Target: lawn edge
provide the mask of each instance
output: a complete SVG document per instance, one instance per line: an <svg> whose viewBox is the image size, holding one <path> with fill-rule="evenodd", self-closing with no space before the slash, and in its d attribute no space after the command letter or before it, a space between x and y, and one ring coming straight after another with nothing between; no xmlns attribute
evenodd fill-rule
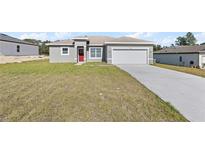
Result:
<svg viewBox="0 0 205 154"><path fill-rule="evenodd" d="M196 76L200 77L205 78L204 76L195 74L193 73L191 73L183 71L170 68L162 67L164 66L158 66L161 64L152 64L152 66L164 69L175 71L187 74ZM176 65L162 64L163 65L173 66L173 67ZM183 66L176 66L178 67L182 67L185 68ZM189 68L189 67L188 66L188 68Z"/></svg>

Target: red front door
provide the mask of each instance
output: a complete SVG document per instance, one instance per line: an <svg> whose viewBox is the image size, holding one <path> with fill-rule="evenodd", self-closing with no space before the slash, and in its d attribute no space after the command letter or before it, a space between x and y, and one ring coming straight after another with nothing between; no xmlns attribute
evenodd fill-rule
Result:
<svg viewBox="0 0 205 154"><path fill-rule="evenodd" d="M85 49L81 48L78 50L79 58L79 62L83 62L84 60L84 50Z"/></svg>

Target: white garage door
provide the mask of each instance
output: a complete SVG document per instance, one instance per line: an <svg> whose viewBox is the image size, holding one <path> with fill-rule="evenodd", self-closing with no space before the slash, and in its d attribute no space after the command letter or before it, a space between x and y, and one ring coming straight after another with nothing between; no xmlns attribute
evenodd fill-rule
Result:
<svg viewBox="0 0 205 154"><path fill-rule="evenodd" d="M113 49L112 58L112 63L115 64L147 64L148 62L148 57L147 53L148 53L146 49Z"/></svg>

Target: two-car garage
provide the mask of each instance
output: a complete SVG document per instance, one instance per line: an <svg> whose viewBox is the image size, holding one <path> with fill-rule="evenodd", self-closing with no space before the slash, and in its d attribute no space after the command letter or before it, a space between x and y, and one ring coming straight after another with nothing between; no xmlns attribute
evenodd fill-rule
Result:
<svg viewBox="0 0 205 154"><path fill-rule="evenodd" d="M143 49L137 48L139 49L133 48L113 48L112 51L112 64L148 64L149 62L148 57L149 59L149 51L150 50L146 49L141 48Z"/></svg>

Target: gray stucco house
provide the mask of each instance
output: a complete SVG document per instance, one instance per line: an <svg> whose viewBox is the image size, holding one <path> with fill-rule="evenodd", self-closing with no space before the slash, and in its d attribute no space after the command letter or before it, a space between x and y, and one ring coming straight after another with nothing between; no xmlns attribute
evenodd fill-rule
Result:
<svg viewBox="0 0 205 154"><path fill-rule="evenodd" d="M75 63L84 62L100 62L104 61L108 63L115 64L153 64L153 42L149 41L142 40L129 37L125 37L115 38L107 36L84 36L82 37L78 37L68 40L58 41L46 44L49 46L49 59L51 63L62 63L71 62Z"/></svg>
<svg viewBox="0 0 205 154"><path fill-rule="evenodd" d="M31 43L9 36L5 34L0 33L0 56L34 56L39 55L39 48L38 46Z"/></svg>
<svg viewBox="0 0 205 154"><path fill-rule="evenodd" d="M154 58L158 64L159 63L168 64L180 66L193 67L205 68L205 45L196 45L192 46L176 46L168 48L165 48L161 50L154 52Z"/></svg>

